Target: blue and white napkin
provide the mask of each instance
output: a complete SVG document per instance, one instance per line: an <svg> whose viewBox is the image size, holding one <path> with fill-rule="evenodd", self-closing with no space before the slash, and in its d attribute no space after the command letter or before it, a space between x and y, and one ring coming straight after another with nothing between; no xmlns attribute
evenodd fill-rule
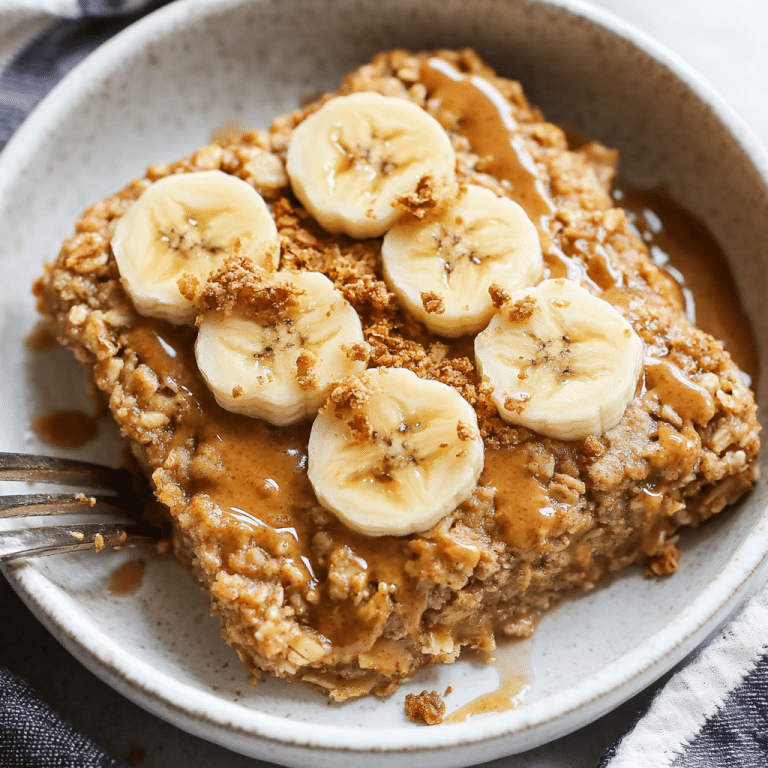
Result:
<svg viewBox="0 0 768 768"><path fill-rule="evenodd" d="M749 601L732 621L657 692L647 711L638 718L627 733L606 752L598 768L766 768L768 764L768 591L763 591ZM0 0L0 150L46 93L80 60L118 31L168 0ZM90 741L72 730L20 679L0 667L0 768L118 768L117 764Z"/></svg>
<svg viewBox="0 0 768 768"><path fill-rule="evenodd" d="M0 0L0 149L4 146L25 118L49 90L75 65L103 42L126 26L152 10L164 4L168 0Z"/></svg>
<svg viewBox="0 0 768 768"><path fill-rule="evenodd" d="M768 764L768 589L762 588L724 628L657 692L646 712L639 717L626 735L605 753L598 768L766 768Z"/></svg>

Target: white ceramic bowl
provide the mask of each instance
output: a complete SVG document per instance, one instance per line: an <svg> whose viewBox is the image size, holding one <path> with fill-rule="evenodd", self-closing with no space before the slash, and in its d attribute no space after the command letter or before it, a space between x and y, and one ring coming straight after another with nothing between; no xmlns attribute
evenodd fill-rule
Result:
<svg viewBox="0 0 768 768"><path fill-rule="evenodd" d="M86 60L49 95L0 156L0 262L7 285L20 287L0 297L0 389L5 407L0 418L0 448L45 451L28 427L32 416L70 403L73 391L87 409L82 376L64 351L33 353L22 342L35 323L34 305L26 287L54 255L82 208L118 189L153 161L174 159L206 143L214 129L229 121L265 128L274 117L324 89L334 89L341 75L384 48L474 47L502 73L522 81L530 97L550 119L621 150L623 177L643 187L665 186L678 201L706 222L726 251L761 348L768 346L768 318L764 311L768 230L768 161L763 150L718 96L679 60L635 30L582 2L517 0L188 0L179 0L125 31ZM765 482L737 510L685 537L681 570L671 578L651 581L635 569L583 597L569 601L546 618L525 650L531 668L528 695L517 709L432 728L414 726L403 717L403 692L453 685L452 707L495 684L495 670L464 663L426 672L390 700L331 705L313 691L271 680L251 689L237 659L218 637L218 626L188 572L169 560L151 560L139 591L120 597L106 589L110 574L130 553L47 558L6 570L14 587L46 626L89 668L145 708L189 731L246 754L288 765L334 766L464 766L530 748L592 721L651 682L692 649L734 607L768 548ZM78 454L100 460L116 459L114 431L105 427L100 438ZM764 404L768 377L762 366L759 399Z"/></svg>

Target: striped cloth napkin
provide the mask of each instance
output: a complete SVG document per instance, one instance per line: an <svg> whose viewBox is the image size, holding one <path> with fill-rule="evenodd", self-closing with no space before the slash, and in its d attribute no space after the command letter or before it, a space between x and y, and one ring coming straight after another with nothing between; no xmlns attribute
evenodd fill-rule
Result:
<svg viewBox="0 0 768 768"><path fill-rule="evenodd" d="M657 692L647 711L640 715L623 738L609 748L598 768L766 768L768 764L768 591L764 590L748 602L736 617L690 660ZM164 4L168 0L0 0L0 150L39 101L71 68L104 41L140 17ZM79 735L46 706L25 683L6 670L0 669L0 768L118 768L117 764L90 741Z"/></svg>
<svg viewBox="0 0 768 768"><path fill-rule="evenodd" d="M49 90L76 64L107 39L140 17L164 4L168 0L0 0L0 149L4 146L25 118Z"/></svg>
<svg viewBox="0 0 768 768"><path fill-rule="evenodd" d="M624 737L610 747L599 764L599 768L766 768L768 764L768 588L750 598L746 605L696 653L692 655L656 694L645 712L637 719Z"/></svg>

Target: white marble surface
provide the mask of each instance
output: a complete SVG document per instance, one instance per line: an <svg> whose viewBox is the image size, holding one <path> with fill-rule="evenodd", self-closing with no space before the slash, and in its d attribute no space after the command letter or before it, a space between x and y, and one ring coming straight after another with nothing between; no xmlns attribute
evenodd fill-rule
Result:
<svg viewBox="0 0 768 768"><path fill-rule="evenodd" d="M268 768L266 763L248 759L188 735L141 710L117 694L73 660L35 620L2 579L0 582L0 606L3 616L0 638L0 661L26 678L57 711L126 766L140 765L145 768L179 768L193 765L199 768ZM764 143L768 144L768 46L765 41L768 30L768 0L597 0L595 4L625 19L667 46L712 83ZM488 763L488 768L586 768L596 766L605 748L621 733L644 706L653 691L646 691L590 726L533 751Z"/></svg>

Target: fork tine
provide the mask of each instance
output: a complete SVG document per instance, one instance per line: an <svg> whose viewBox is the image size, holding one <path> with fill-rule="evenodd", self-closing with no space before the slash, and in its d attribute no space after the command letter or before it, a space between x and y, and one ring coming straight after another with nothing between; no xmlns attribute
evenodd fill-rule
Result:
<svg viewBox="0 0 768 768"><path fill-rule="evenodd" d="M43 493L39 494L11 495L0 496L0 519L25 516L53 515L70 513L89 512L125 513L124 508L118 504L119 496L89 496L82 493L68 494L53 494Z"/></svg>
<svg viewBox="0 0 768 768"><path fill-rule="evenodd" d="M29 528L2 532L0 539L0 562L7 562L22 558L34 557L51 554L73 552L78 550L112 548L132 545L148 540L143 537L129 534L130 526L111 523L91 524Z"/></svg>
<svg viewBox="0 0 768 768"><path fill-rule="evenodd" d="M128 510L141 508L141 503L133 488L132 475L128 470L111 468L77 460L13 453L0 453L0 480L56 483L84 488L110 491L115 495L93 496L80 492L64 494L52 494L48 493L0 496L0 519L42 515L51 515L89 511L107 512L114 517L116 511L125 518ZM32 527L13 530L0 529L0 563L30 557L89 549L112 548L153 541L148 537L129 532L137 529L134 523L103 522L99 523L81 523L44 527Z"/></svg>
<svg viewBox="0 0 768 768"><path fill-rule="evenodd" d="M0 480L29 481L79 486L97 489L114 490L130 487L130 473L123 469L116 469L78 460L13 453L0 453Z"/></svg>

